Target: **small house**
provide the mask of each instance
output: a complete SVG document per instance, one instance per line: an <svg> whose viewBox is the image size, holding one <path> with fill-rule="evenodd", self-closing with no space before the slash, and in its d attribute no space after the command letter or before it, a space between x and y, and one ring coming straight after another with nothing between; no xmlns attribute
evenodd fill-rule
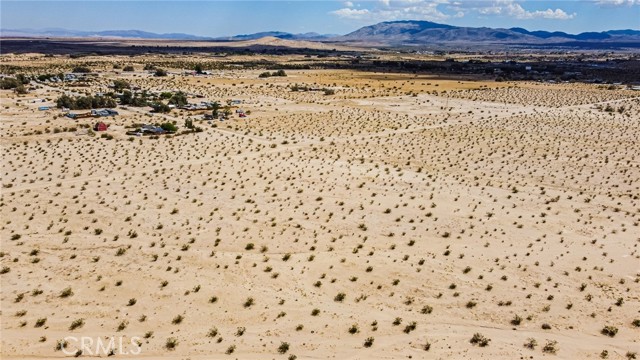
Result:
<svg viewBox="0 0 640 360"><path fill-rule="evenodd" d="M97 122L94 127L94 131L107 131L109 125L108 125L103 122Z"/></svg>
<svg viewBox="0 0 640 360"><path fill-rule="evenodd" d="M140 131L144 134L159 135L167 133L167 131L166 131L160 127L152 125L148 125L146 124L141 127Z"/></svg>

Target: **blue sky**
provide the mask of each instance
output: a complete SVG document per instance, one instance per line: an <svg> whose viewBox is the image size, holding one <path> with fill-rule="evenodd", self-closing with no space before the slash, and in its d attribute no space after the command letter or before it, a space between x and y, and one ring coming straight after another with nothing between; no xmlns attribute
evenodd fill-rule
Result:
<svg viewBox="0 0 640 360"><path fill-rule="evenodd" d="M36 28L61 28L92 31L133 29L161 33L178 32L206 36L223 36L275 30L297 33L310 32L344 34L364 26L382 21L401 20L426 20L462 26L513 27L523 27L532 30L558 30L572 33L618 29L640 29L640 0L573 0L557 1L523 0L413 0L335 1L331 0L313 1L296 0L292 1L251 0L229 1L56 1L9 1L1 0L0 5L0 24L3 29Z"/></svg>

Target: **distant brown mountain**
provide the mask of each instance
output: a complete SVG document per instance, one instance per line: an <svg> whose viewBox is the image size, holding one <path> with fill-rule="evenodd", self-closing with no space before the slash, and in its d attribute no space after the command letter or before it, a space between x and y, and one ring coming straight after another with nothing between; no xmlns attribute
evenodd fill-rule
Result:
<svg viewBox="0 0 640 360"><path fill-rule="evenodd" d="M59 38L63 37L92 38L98 37L109 38L153 39L191 40L206 40L212 38L180 33L170 33L160 34L138 30L116 30L94 31L87 31L73 30L58 28L45 28L43 29L0 29L0 36L5 37L35 37L40 38L44 37Z"/></svg>
<svg viewBox="0 0 640 360"><path fill-rule="evenodd" d="M312 42L363 44L374 44L392 47L399 46L487 46L492 44L507 45L530 45L550 47L570 46L577 47L607 48L624 47L640 48L640 30L613 30L602 32L586 32L578 34L571 34L563 32L531 31L521 28L462 27L425 21L406 20L385 22L363 27L346 35L333 35L313 33L295 34L277 31L272 31L223 37L205 37L179 33L160 34L136 30L79 31L56 28L40 29L0 29L0 37L80 37L85 38L100 37L134 39L159 39L213 41L245 41L271 37L284 40L294 40Z"/></svg>
<svg viewBox="0 0 640 360"><path fill-rule="evenodd" d="M513 28L507 29L482 27L478 28L470 27L460 27L426 21L398 21L384 22L364 27L343 36L332 38L331 41L357 42L373 42L391 45L420 45L455 42L464 43L516 43L549 44L580 41L585 42L632 42L640 43L640 31L634 30L615 30L603 32L587 32L575 35L562 32L530 31L520 28Z"/></svg>
<svg viewBox="0 0 640 360"><path fill-rule="evenodd" d="M253 40L268 37L274 37L289 40L324 40L339 35L330 35L314 33L309 33L295 34L277 31L273 31L214 38L181 33L165 33L161 34L137 30L119 30L89 31L73 30L58 28L47 28L43 29L0 29L0 36L7 37L50 37L54 38L67 37L80 37L84 38L99 37L137 39L157 39L180 40L211 40L238 41Z"/></svg>

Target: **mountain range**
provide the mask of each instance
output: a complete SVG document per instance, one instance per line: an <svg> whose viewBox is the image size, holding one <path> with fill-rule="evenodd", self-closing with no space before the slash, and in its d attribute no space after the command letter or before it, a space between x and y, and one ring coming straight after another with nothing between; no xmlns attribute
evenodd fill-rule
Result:
<svg viewBox="0 0 640 360"><path fill-rule="evenodd" d="M238 35L225 37L209 37L180 33L167 33L161 34L137 30L120 30L90 31L72 30L60 28L46 28L44 29L0 29L0 36L5 37L54 37L59 38L63 37L84 38L115 38L138 39L157 39L180 40L205 40L228 41L235 41L254 40L266 37L274 37L289 40L324 40L339 35L325 35L311 32L309 33L298 34L276 31L262 32L251 34Z"/></svg>
<svg viewBox="0 0 640 360"><path fill-rule="evenodd" d="M559 43L571 41L602 42L640 42L640 30L616 30L601 32L586 32L574 35L563 32L531 31L521 28L512 28L508 29L481 27L460 27L426 21L410 21L398 21L384 22L364 27L343 36L332 38L331 41L352 42L376 42L391 45L418 45L448 42L483 43L530 43L534 44L549 43Z"/></svg>
<svg viewBox="0 0 640 360"><path fill-rule="evenodd" d="M171 33L161 34L137 30L117 30L95 31L87 31L73 30L58 28L47 28L43 29L0 29L0 36L5 37L53 37L57 38L66 37L71 37L92 38L99 37L122 38L155 39L190 40L207 40L212 38L180 33Z"/></svg>
<svg viewBox="0 0 640 360"><path fill-rule="evenodd" d="M138 30L81 31L56 28L40 29L0 29L0 37L77 37L90 38L95 37L151 39L188 40L232 41L254 40L266 37L270 37L288 40L295 40L367 44L372 43L391 46L398 45L421 45L447 43L549 44L550 45L571 42L602 43L629 43L640 44L640 30L613 30L601 32L586 32L578 34L571 34L563 32L531 31L521 28L461 27L425 21L406 20L384 22L364 27L345 35L332 35L313 33L294 34L286 32L273 31L222 37L206 37L180 33L172 33L160 34Z"/></svg>
<svg viewBox="0 0 640 360"><path fill-rule="evenodd" d="M214 40L240 41L249 40L254 40L266 37L273 37L286 40L300 40L319 41L328 40L335 37L340 36L333 34L320 34L313 32L304 33L298 34L294 34L286 32L274 31L270 31L268 32L261 32L250 34L238 35L227 37L219 37Z"/></svg>

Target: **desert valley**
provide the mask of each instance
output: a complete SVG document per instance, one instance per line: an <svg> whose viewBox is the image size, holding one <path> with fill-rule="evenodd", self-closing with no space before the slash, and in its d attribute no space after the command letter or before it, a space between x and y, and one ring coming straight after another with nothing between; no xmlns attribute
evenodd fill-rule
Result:
<svg viewBox="0 0 640 360"><path fill-rule="evenodd" d="M85 357L200 359L637 359L640 348L640 92L625 84L496 79L497 74L464 75L326 66L345 59L334 55L232 53L222 56L194 53L48 55L32 52L0 56L3 83L20 82L0 92L3 161L1 210L2 359ZM470 56L447 59L433 55L432 61L467 62ZM405 55L381 53L375 59L395 61ZM107 353L97 351L98 339L110 342Z"/></svg>

